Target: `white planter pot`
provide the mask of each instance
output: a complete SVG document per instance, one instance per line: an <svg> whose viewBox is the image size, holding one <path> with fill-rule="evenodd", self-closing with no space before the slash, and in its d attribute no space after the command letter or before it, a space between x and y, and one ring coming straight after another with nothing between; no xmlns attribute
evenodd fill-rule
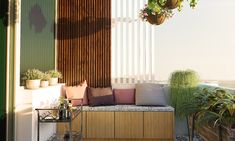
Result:
<svg viewBox="0 0 235 141"><path fill-rule="evenodd" d="M40 83L40 87L47 87L49 85L49 81L41 81Z"/></svg>
<svg viewBox="0 0 235 141"><path fill-rule="evenodd" d="M50 78L49 83L50 87L51 86L58 84L58 78Z"/></svg>
<svg viewBox="0 0 235 141"><path fill-rule="evenodd" d="M36 80L26 80L26 88L29 89L38 89L40 86L40 79Z"/></svg>

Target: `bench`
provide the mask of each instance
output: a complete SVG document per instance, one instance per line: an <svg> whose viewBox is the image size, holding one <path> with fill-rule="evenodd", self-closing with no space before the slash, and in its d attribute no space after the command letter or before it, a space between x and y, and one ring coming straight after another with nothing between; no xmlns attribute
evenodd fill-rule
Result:
<svg viewBox="0 0 235 141"><path fill-rule="evenodd" d="M86 141L130 141L128 140L137 141L174 141L174 108L168 106L164 107L150 106L123 105L116 105L114 106L96 106L98 107L83 106L83 140ZM78 122L79 120L78 118L72 122ZM58 130L61 131L62 128L58 126ZM72 127L75 129L76 131L76 127ZM76 123L72 125L77 125Z"/></svg>

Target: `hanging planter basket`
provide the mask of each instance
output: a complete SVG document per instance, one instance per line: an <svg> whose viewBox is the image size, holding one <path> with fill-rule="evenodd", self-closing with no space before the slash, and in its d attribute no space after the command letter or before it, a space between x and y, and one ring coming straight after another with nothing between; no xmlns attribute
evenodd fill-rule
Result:
<svg viewBox="0 0 235 141"><path fill-rule="evenodd" d="M166 17L165 18L165 14L158 14L154 15L150 15L147 17L147 21L151 24L155 25L159 25L163 23L164 22Z"/></svg>
<svg viewBox="0 0 235 141"><path fill-rule="evenodd" d="M167 0L164 6L160 5L164 8L171 9L174 9L178 7L180 3L180 0ZM157 0L158 2L159 4L159 0Z"/></svg>

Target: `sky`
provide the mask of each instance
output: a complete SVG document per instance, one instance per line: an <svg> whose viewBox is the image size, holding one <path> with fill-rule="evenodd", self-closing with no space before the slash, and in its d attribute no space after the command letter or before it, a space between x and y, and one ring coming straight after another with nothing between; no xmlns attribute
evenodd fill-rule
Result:
<svg viewBox="0 0 235 141"><path fill-rule="evenodd" d="M189 8L188 4L185 3L182 12L175 12L174 16L163 24L158 27L155 27L157 31L157 35L156 40L158 40L156 47L158 51L158 63L157 61L159 73L158 79L162 80L166 80L171 72L177 69L192 69L198 72L199 75L202 80L235 80L235 0L199 0L197 7L194 9Z"/></svg>

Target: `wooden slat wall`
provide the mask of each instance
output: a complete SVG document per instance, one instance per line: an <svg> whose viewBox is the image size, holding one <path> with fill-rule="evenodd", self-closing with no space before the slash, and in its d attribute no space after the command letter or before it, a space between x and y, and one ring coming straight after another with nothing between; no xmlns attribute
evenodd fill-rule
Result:
<svg viewBox="0 0 235 141"><path fill-rule="evenodd" d="M66 83L68 85L75 85L84 80L87 80L89 86L96 87L102 87L111 85L111 0L58 0L58 11L57 38L58 43L57 46L57 62L58 70L62 72L63 76L62 82Z"/></svg>

